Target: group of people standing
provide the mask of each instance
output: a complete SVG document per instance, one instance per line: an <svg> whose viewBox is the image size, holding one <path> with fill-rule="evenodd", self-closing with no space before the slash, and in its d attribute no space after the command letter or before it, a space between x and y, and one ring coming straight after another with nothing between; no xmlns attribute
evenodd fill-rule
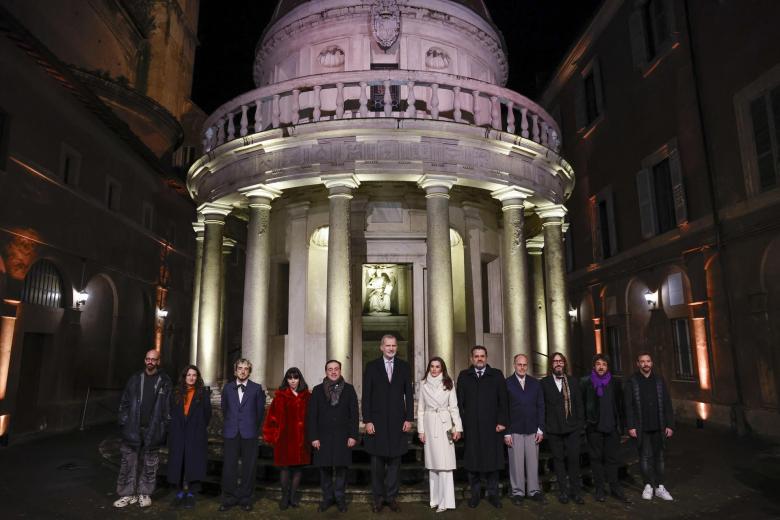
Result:
<svg viewBox="0 0 780 520"><path fill-rule="evenodd" d="M525 353L514 356L514 373L508 378L487 363L488 351L483 345L471 348L471 365L453 381L442 358L430 358L419 388L417 407L417 434L424 447L425 468L429 471L430 505L437 513L456 508L453 473L456 468L455 443L464 438L464 466L468 473L471 509L479 506L484 480L487 502L500 509L499 474L508 459L512 504L519 505L526 499L545 502L539 481L539 445L545 438L552 453L560 503L583 503L580 472L580 447L585 433L595 488L595 500L606 501L606 483L613 498L628 502L618 480L619 450L623 425L629 436L636 439L645 487L641 497L673 500L664 486L664 441L673 435L673 414L670 395L663 379L652 372L652 357L646 352L637 356L638 371L627 380L624 391L610 372L608 359L600 354L594 356L591 374L578 380L568 374L566 357L560 353L550 355L551 373L539 381L528 374L529 360ZM299 506L297 492L305 465L319 467L322 498L317 510L325 511L333 506L345 513L347 471L359 438L358 394L342 377L340 360L327 360L323 381L310 390L299 368L288 368L266 415L263 388L250 380L251 362L241 358L234 365L235 377L222 388L224 455L220 512L238 506L249 512L252 508L259 433L274 449L274 464L279 468L281 490L280 509ZM122 430L122 461L117 486L116 508L138 502L143 508L151 504L161 444L168 440L168 480L178 487L173 506L193 507L198 483L206 477L207 427L211 416L211 396L196 366L185 367L175 387L159 369L159 353L153 349L146 354L145 369L131 378L122 397L119 417ZM397 338L386 334L380 341L381 356L366 365L361 403L365 426L364 449L371 457L372 512L400 511L398 500L401 459L408 450L408 439L414 419L414 387L409 364L397 356Z"/></svg>

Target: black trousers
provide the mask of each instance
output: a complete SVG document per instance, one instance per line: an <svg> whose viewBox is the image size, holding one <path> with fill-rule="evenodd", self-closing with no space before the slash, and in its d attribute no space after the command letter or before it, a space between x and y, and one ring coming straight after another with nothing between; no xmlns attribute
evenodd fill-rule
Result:
<svg viewBox="0 0 780 520"><path fill-rule="evenodd" d="M499 472L497 471L484 472L472 471L468 471L468 477L471 494L472 497L481 497L481 481L484 477L486 481L486 494L489 496L499 496L498 484L499 476Z"/></svg>
<svg viewBox="0 0 780 520"><path fill-rule="evenodd" d="M371 470L372 492L373 498L375 502L383 500L392 501L396 499L399 491L399 484L401 457L388 457L373 455L371 457Z"/></svg>
<svg viewBox="0 0 780 520"><path fill-rule="evenodd" d="M347 466L336 466L334 467L320 467L320 481L322 493L322 498L323 502L343 502L345 499L345 494L347 470Z"/></svg>
<svg viewBox="0 0 780 520"><path fill-rule="evenodd" d="M252 503L253 493L255 485L255 472L258 453L258 441L255 437L245 439L238 436L231 439L224 438L222 482L222 503L230 505L239 504L243 505ZM239 460L241 461L240 486L238 482L239 473L238 466Z"/></svg>
<svg viewBox="0 0 780 520"><path fill-rule="evenodd" d="M558 482L560 494L568 494L573 497L580 494L581 481L580 474L580 432L576 431L568 434L558 434L546 433L548 442L553 455L554 470Z"/></svg>
<svg viewBox="0 0 780 520"><path fill-rule="evenodd" d="M619 486L618 479L618 457L620 442L619 434L615 431L607 433L588 430L587 436L591 469L596 489L604 490L605 481L608 482L612 491L617 490Z"/></svg>
<svg viewBox="0 0 780 520"><path fill-rule="evenodd" d="M643 478L644 484L649 484L654 488L663 484L665 471L663 451L664 447L664 431L643 432L640 435L639 443L640 469Z"/></svg>

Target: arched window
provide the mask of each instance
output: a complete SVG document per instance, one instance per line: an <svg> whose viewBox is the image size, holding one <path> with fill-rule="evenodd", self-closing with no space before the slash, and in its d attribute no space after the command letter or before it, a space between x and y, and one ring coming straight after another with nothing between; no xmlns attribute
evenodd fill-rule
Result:
<svg viewBox="0 0 780 520"><path fill-rule="evenodd" d="M22 302L40 305L48 307L59 308L63 307L62 279L56 267L52 262L45 260L40 260L33 265L28 272L25 278L22 293Z"/></svg>

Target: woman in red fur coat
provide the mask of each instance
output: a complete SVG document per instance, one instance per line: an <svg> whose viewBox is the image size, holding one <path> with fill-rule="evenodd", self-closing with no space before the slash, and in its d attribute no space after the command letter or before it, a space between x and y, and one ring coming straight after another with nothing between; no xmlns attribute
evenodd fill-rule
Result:
<svg viewBox="0 0 780 520"><path fill-rule="evenodd" d="M296 494L302 475L302 466L310 464L311 457L309 447L305 440L307 408L311 393L302 374L298 368L292 367L286 371L283 382L275 393L272 403L266 415L263 427L263 436L266 442L274 447L274 464L280 468L281 498L279 506L284 511L289 506L298 507L299 503Z"/></svg>

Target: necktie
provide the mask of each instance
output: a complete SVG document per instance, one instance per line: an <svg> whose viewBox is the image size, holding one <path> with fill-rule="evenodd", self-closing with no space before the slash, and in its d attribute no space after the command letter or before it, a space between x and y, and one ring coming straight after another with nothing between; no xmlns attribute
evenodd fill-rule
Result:
<svg viewBox="0 0 780 520"><path fill-rule="evenodd" d="M239 384L238 387L238 393L239 401L241 404L245 390L245 385L243 384Z"/></svg>
<svg viewBox="0 0 780 520"><path fill-rule="evenodd" d="M483 375L484 369L481 369L477 371L478 378L481 378Z"/></svg>
<svg viewBox="0 0 780 520"><path fill-rule="evenodd" d="M392 382L393 365L393 361L391 359L390 361L386 361L386 370L389 382Z"/></svg>

